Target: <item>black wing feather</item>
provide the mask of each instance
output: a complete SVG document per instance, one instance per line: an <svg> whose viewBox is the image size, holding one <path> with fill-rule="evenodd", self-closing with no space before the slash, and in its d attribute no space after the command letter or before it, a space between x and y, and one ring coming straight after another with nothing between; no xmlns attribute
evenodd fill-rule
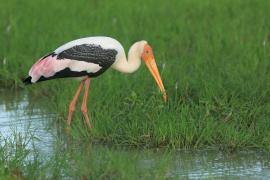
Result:
<svg viewBox="0 0 270 180"><path fill-rule="evenodd" d="M58 54L57 59L70 59L92 63L98 64L106 70L108 68L114 63L116 58L117 52L115 49L103 49L100 45L90 44L81 44L83 45L79 45L73 46L73 47L63 51L62 52Z"/></svg>

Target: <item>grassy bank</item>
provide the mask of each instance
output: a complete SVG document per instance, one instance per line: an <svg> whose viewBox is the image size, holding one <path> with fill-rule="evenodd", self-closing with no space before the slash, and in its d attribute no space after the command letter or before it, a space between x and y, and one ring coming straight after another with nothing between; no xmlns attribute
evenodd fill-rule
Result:
<svg viewBox="0 0 270 180"><path fill-rule="evenodd" d="M21 84L20 79L26 76L31 65L41 56L53 50L58 46L67 41L84 36L105 35L114 37L120 41L127 49L134 40L146 39L153 47L155 55L169 98L168 104L163 104L161 97L152 78L144 67L132 75L124 75L110 70L102 76L93 80L88 104L94 127L92 136L95 140L116 144L146 145L151 147L162 146L185 148L211 146L219 146L226 149L233 149L241 147L256 147L270 151L270 125L269 121L270 109L270 73L269 69L270 61L270 47L267 35L270 29L269 16L270 1L264 0L260 1L224 0L187 0L166 2L153 0L146 1L140 0L135 2L111 0L105 1L88 1L84 0L76 1L47 1L43 0L35 1L2 0L0 11L1 20L0 27L0 78L1 86L6 88L19 87L29 90L33 99L38 98L49 99L48 108L58 112L59 116L63 123L66 117L68 104L78 84L69 80L57 80L26 87ZM81 115L78 111L75 117L73 131L74 137L89 136L80 124Z"/></svg>

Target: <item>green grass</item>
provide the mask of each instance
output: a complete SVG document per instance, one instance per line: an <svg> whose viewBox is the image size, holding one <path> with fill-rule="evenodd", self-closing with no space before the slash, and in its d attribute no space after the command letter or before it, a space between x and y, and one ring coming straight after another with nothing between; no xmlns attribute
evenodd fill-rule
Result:
<svg viewBox="0 0 270 180"><path fill-rule="evenodd" d="M154 147L167 146L175 148L196 148L208 146L217 146L227 149L254 147L270 151L270 145L270 70L270 56L268 34L270 30L269 15L270 1L266 0L257 1L249 0L189 0L159 1L155 0L123 1L113 0L47 1L43 0L35 1L2 0L0 11L1 22L0 29L0 83L2 87L11 88L20 87L30 91L32 98L43 98L49 100L47 108L57 112L64 126L68 108L68 104L79 83L68 80L60 80L50 81L31 86L25 87L21 84L21 79L27 76L29 68L41 56L53 50L60 45L70 40L81 37L99 35L111 36L119 40L126 49L136 40L146 39L152 46L168 94L169 102L164 104L153 79L144 66L139 71L131 75L124 75L110 70L100 77L93 79L88 104L94 127L91 137L80 123L81 115L78 111L74 119L72 134L76 137L85 137L106 143Z"/></svg>
<svg viewBox="0 0 270 180"><path fill-rule="evenodd" d="M48 148L41 154L37 143L35 135L31 135L31 131L29 128L29 132L21 133L12 130L10 137L6 138L0 137L0 142L5 142L0 144L0 179L82 179L124 179L185 179L192 178L215 179L225 178L230 179L236 179L240 177L258 179L264 178L268 175L269 159L269 155L265 154L260 151L244 150L232 153L224 153L215 148L214 149L174 151L159 148L153 149L116 146L107 146L89 143L89 141L73 139L72 137L55 139L54 144L48 146Z"/></svg>
<svg viewBox="0 0 270 180"><path fill-rule="evenodd" d="M39 151L38 153L32 144L34 136L30 134L25 134L17 133L16 131L12 131L10 137L6 138L0 135L0 142L1 140L0 149L0 179L23 179L27 176L28 177L38 177L39 174L42 173L40 170L44 169L41 160L39 156Z"/></svg>
<svg viewBox="0 0 270 180"><path fill-rule="evenodd" d="M12 134L9 138L4 138L0 136L0 140L4 142L4 145L0 145L0 179L71 179L136 179L140 178L149 179L153 178L158 179L162 179L168 176L168 172L172 165L171 153L167 151L153 152L155 151L143 150L139 151L126 148L127 149L94 145L88 143L69 140L69 142L63 141L57 141L50 154L45 157L41 156L36 147L32 143L36 137L27 135L29 132L22 134L13 131ZM146 162L150 160L150 164Z"/></svg>

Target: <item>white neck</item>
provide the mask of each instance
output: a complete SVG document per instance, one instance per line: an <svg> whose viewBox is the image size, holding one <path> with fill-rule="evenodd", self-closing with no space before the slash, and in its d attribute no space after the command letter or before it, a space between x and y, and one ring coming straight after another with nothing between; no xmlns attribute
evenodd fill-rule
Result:
<svg viewBox="0 0 270 180"><path fill-rule="evenodd" d="M142 53L141 42L138 42L134 44L130 47L128 54L128 61L126 58L124 51L120 54L119 55L118 60L113 64L112 68L114 68L114 69L124 73L132 73L134 72L140 67L141 63L141 57L140 57Z"/></svg>

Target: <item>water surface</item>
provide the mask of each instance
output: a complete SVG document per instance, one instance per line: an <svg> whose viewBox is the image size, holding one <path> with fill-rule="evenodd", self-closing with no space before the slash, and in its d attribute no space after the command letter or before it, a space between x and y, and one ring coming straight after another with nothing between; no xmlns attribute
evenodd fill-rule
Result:
<svg viewBox="0 0 270 180"><path fill-rule="evenodd" d="M9 138L16 134L20 134L23 136L31 136L38 137L33 139L29 146L32 144L36 147L40 155L44 161L63 155L63 157L57 157L68 161L72 161L75 170L84 171L82 167L86 167L85 173L90 170L92 162L95 162L94 167L98 166L101 170L114 166L116 171L142 174L142 177L150 177L154 175L158 176L160 171L164 172L160 174L167 178L180 179L203 179L214 178L258 179L270 179L270 170L269 157L262 152L254 150L244 150L231 153L222 152L216 149L194 150L179 150L171 151L162 149L136 149L124 147L110 147L103 145L94 145L88 140L78 142L78 141L67 140L64 132L59 131L59 127L55 123L56 115L41 108L43 107L45 99L35 99L33 103L29 100L29 96L24 92L16 92L11 93L6 91L0 91L0 130L2 138ZM1 144L6 143L2 140ZM123 170L125 167L127 170Z"/></svg>

